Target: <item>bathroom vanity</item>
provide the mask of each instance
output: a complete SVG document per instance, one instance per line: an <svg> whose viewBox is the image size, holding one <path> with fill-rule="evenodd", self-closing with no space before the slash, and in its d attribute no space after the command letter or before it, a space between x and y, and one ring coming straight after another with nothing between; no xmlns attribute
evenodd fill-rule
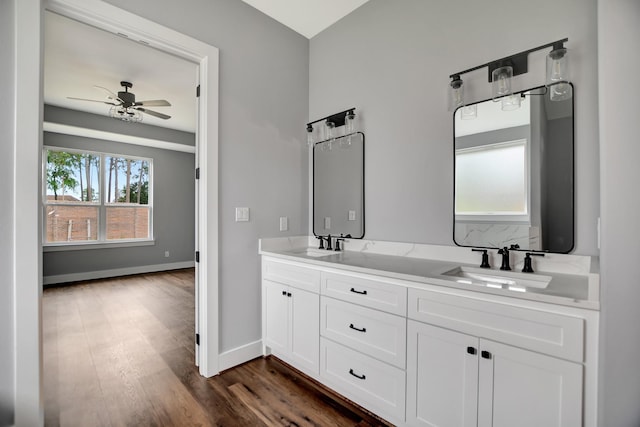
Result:
<svg viewBox="0 0 640 427"><path fill-rule="evenodd" d="M264 239L259 243L262 260L263 354L271 354L393 424L403 426L577 426L596 427L596 396L599 301L599 278L595 258L554 253L533 262L536 273L521 273L524 253L512 252L512 272L499 272L494 251L490 251L493 269L478 269L481 256L467 248L355 240L348 240L342 252L315 249L316 239L307 237Z"/></svg>

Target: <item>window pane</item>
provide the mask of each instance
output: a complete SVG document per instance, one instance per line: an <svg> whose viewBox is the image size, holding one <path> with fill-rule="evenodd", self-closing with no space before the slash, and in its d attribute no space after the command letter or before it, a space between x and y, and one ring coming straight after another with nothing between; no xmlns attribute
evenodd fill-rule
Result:
<svg viewBox="0 0 640 427"><path fill-rule="evenodd" d="M149 233L149 219L150 209L147 207L106 207L106 216L107 228L106 232L108 240L125 239L133 239L150 238Z"/></svg>
<svg viewBox="0 0 640 427"><path fill-rule="evenodd" d="M460 150L456 152L456 174L455 178L456 204L456 215L463 215L523 215L527 213L527 193L525 140L507 144L492 144L473 149Z"/></svg>
<svg viewBox="0 0 640 427"><path fill-rule="evenodd" d="M81 241L93 241L97 240L98 225L98 208L91 206L84 206L62 205L48 205L46 211L46 243L58 242Z"/></svg>
<svg viewBox="0 0 640 427"><path fill-rule="evenodd" d="M68 202L99 202L99 178L100 156L95 154L56 150L46 150L46 195L47 201Z"/></svg>
<svg viewBox="0 0 640 427"><path fill-rule="evenodd" d="M130 203L146 205L149 204L149 163L147 160L123 157L106 156L106 184L107 192L106 199L107 203Z"/></svg>

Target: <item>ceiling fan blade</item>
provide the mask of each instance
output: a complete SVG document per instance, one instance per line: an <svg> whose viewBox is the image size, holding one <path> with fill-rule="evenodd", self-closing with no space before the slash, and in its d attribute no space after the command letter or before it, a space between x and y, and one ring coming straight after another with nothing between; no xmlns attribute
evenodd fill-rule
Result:
<svg viewBox="0 0 640 427"><path fill-rule="evenodd" d="M115 101L119 101L121 103L123 102L118 96L108 89L97 85L92 86L103 91L107 94L107 98Z"/></svg>
<svg viewBox="0 0 640 427"><path fill-rule="evenodd" d="M134 106L152 106L156 107L163 106L171 106L171 105L168 101L164 100L146 100L144 101L139 101L134 103Z"/></svg>
<svg viewBox="0 0 640 427"><path fill-rule="evenodd" d="M166 120L167 119L171 118L171 116L161 113L155 111L142 108L138 107L135 107L135 109L142 112L158 118Z"/></svg>
<svg viewBox="0 0 640 427"><path fill-rule="evenodd" d="M118 104L111 102L104 101L98 100L89 99L72 97L68 97L66 98L74 100L87 101L101 103L110 105L114 105L114 106L118 105Z"/></svg>

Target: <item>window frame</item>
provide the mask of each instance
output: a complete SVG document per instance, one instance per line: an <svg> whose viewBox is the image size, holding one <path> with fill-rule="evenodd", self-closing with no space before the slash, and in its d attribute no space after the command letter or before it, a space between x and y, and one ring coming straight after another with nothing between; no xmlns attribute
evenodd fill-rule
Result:
<svg viewBox="0 0 640 427"><path fill-rule="evenodd" d="M43 249L48 252L55 251L109 248L136 246L147 246L155 244L154 234L153 183L154 165L153 158L141 156L64 147L43 145L42 166L42 210L43 214L42 241ZM94 202L55 202L47 199L47 151L58 151L72 153L93 155L99 158L98 183L99 199ZM148 203L144 205L133 203L113 203L106 200L107 176L106 161L107 157L144 161L148 162ZM98 209L97 219L98 227L96 240L80 240L47 242L47 210L48 206L92 206ZM111 207L116 207L134 209L138 207L145 207L149 210L148 227L148 236L143 238L113 239L107 239L107 209Z"/></svg>
<svg viewBox="0 0 640 427"><path fill-rule="evenodd" d="M515 212L493 213L484 211L478 212L474 212L458 213L456 203L457 200L454 195L454 217L456 222L475 223L479 223L483 222L492 223L529 224L531 220L531 193L530 189L531 185L530 152L530 144L528 138L518 138L518 139L494 142L471 147L454 150L454 155L456 162L458 153L464 154L465 153L490 149L522 145L524 149L524 162L523 167L524 181L524 212ZM453 178L457 181L456 177Z"/></svg>

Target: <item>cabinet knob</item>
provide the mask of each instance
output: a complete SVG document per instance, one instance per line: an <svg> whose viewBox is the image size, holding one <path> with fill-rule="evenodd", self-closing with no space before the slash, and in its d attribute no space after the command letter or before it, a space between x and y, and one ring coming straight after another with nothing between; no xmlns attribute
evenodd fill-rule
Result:
<svg viewBox="0 0 640 427"><path fill-rule="evenodd" d="M291 293L287 292L287 297L291 297L293 295Z"/></svg>
<svg viewBox="0 0 640 427"><path fill-rule="evenodd" d="M469 346L467 348L467 353L472 355L476 355L477 353L477 351L475 347Z"/></svg>
<svg viewBox="0 0 640 427"><path fill-rule="evenodd" d="M482 351L481 353L481 357L485 359L490 359L492 358L492 354L490 352L486 351Z"/></svg>
<svg viewBox="0 0 640 427"><path fill-rule="evenodd" d="M283 296L286 296L287 292L283 290L282 293Z"/></svg>

